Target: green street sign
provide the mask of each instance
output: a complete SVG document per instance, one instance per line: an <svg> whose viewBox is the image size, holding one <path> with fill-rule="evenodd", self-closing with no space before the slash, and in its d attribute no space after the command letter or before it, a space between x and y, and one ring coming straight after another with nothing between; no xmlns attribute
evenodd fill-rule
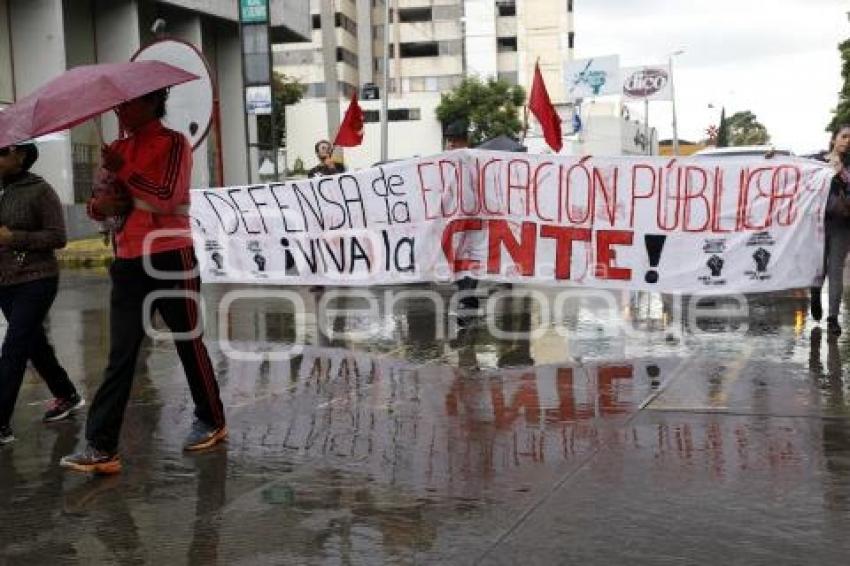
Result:
<svg viewBox="0 0 850 566"><path fill-rule="evenodd" d="M240 20L244 23L263 23L267 22L269 18L268 11L268 0L240 0Z"/></svg>

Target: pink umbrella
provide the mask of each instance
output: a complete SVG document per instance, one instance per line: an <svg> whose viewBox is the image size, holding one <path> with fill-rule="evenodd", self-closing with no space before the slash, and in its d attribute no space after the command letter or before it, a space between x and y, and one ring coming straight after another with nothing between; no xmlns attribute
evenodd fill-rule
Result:
<svg viewBox="0 0 850 566"><path fill-rule="evenodd" d="M122 103L163 88L195 80L200 77L173 66L159 61L136 61L125 63L117 63L80 66L69 70L4 110L0 112L0 148L71 127L109 110Z"/></svg>

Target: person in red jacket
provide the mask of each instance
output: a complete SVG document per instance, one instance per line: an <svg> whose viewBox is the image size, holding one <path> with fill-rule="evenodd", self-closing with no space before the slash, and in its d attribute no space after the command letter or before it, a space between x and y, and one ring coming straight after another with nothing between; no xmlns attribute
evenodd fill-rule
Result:
<svg viewBox="0 0 850 566"><path fill-rule="evenodd" d="M166 292L165 296L155 297L150 308L158 311L175 336L175 345L187 378L195 406L195 421L183 448L189 451L203 450L223 441L227 434L224 413L214 370L200 332L197 296L201 289L188 218L189 192L193 151L185 136L164 126L160 120L165 114L166 89L121 104L116 110L122 129L130 134L103 149L102 167L111 174L113 190L96 192L87 207L92 218L101 222L109 217L125 216L114 236L115 259L109 270L112 281L110 325L111 346L103 382L95 396L88 414L86 432L87 446L81 452L64 457L60 463L63 467L82 472L117 473L122 468L117 449L120 432L132 385L137 357L145 334L143 319L153 313L144 311L145 300L151 293Z"/></svg>

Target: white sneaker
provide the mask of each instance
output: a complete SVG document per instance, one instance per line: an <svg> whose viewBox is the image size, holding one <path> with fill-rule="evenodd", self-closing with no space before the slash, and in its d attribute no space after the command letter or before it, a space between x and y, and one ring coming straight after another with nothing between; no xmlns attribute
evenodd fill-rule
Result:
<svg viewBox="0 0 850 566"><path fill-rule="evenodd" d="M14 442L16 439L11 428L7 426L0 428L0 446L2 446Z"/></svg>

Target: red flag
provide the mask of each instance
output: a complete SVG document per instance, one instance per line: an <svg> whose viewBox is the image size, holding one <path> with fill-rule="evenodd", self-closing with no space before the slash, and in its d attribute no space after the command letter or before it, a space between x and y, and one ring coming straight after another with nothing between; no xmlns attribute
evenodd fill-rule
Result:
<svg viewBox="0 0 850 566"><path fill-rule="evenodd" d="M538 64L536 64L533 82L529 98L528 107L535 116L542 127L545 139L547 143L555 152L559 152L563 145L561 129L561 121L560 117L552 104L548 93Z"/></svg>
<svg viewBox="0 0 850 566"><path fill-rule="evenodd" d="M355 91L352 97L351 102L347 110L336 137L334 141L334 146L350 147L357 146L362 143L364 132L364 114L362 109L359 105L357 92Z"/></svg>

